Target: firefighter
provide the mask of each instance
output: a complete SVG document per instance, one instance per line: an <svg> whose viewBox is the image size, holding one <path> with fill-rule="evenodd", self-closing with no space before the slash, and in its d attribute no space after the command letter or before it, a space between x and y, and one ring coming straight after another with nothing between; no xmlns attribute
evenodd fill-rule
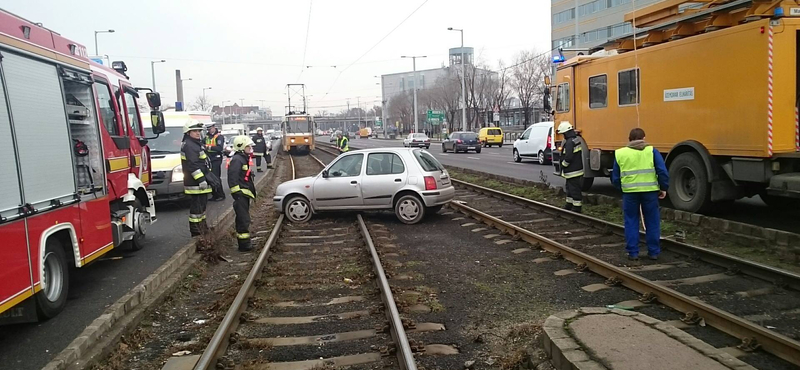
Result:
<svg viewBox="0 0 800 370"><path fill-rule="evenodd" d="M569 122L563 121L558 127L557 133L564 135L564 140L561 151L561 176L565 178L566 182L565 186L566 194L566 205L562 208L578 213L582 213L582 197L581 186L584 174L581 142L573 127Z"/></svg>
<svg viewBox="0 0 800 370"><path fill-rule="evenodd" d="M255 144L251 138L246 136L237 136L233 141L232 147L234 151L230 164L228 168L227 179L231 194L234 201L233 206L235 213L235 228L237 236L239 251L245 252L252 250L249 231L250 221L249 208L251 199L255 199L256 193L253 177L250 166L250 159L253 154Z"/></svg>
<svg viewBox="0 0 800 370"><path fill-rule="evenodd" d="M659 200L666 197L669 184L669 174L662 156L659 152L645 141L645 132L640 128L634 128L629 135L629 144L625 147L616 150L611 180L615 187L623 192L623 211L627 253L630 260L638 261L639 247L639 233L640 211L643 216L646 230L646 242L648 249L648 257L652 260L657 260L660 253L660 219Z"/></svg>
<svg viewBox="0 0 800 370"><path fill-rule="evenodd" d="M251 138L254 143L254 147L252 148L256 161L257 172L263 172L261 166L262 159L266 156L265 160L268 167L271 165L271 160L267 145L267 139L263 135L263 130L260 126L257 130L256 134Z"/></svg>
<svg viewBox="0 0 800 370"><path fill-rule="evenodd" d="M206 210L208 194L212 192L212 188L207 181L206 176L210 171L207 161L208 157L202 146L201 139L203 127L202 123L190 119L185 124L183 128L184 137L181 147L181 163L184 176L184 191L190 199L189 214L189 228L192 236L197 236L207 232L206 215Z"/></svg>
<svg viewBox="0 0 800 370"><path fill-rule="evenodd" d="M345 136L344 136L342 132L338 132L337 137L337 147L340 151L344 153L349 151L349 139Z"/></svg>
<svg viewBox="0 0 800 370"><path fill-rule="evenodd" d="M211 172L217 176L217 178L221 178L221 165L223 160L224 138L219 132L213 123L208 129L205 139L205 150L209 158ZM225 194L221 191L215 191L212 196L211 201L220 201L225 199Z"/></svg>

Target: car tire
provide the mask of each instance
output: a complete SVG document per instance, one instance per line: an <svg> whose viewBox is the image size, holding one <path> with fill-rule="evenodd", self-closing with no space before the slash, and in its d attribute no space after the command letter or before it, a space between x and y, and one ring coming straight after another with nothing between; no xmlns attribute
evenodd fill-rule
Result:
<svg viewBox="0 0 800 370"><path fill-rule="evenodd" d="M428 215L436 214L437 213L442 209L444 205L436 205L438 206L428 207L427 210Z"/></svg>
<svg viewBox="0 0 800 370"><path fill-rule="evenodd" d="M513 156L514 162L519 163L523 160L519 154L518 150L516 148L514 149L513 150Z"/></svg>
<svg viewBox="0 0 800 370"><path fill-rule="evenodd" d="M668 191L670 200L674 207L679 210L696 213L706 211L711 206L710 197L711 187L705 166L699 155L695 153L687 152L677 156L674 161L670 164L669 173L671 183Z"/></svg>
<svg viewBox="0 0 800 370"><path fill-rule="evenodd" d="M546 165L547 163L544 152L540 150L537 155L537 160L540 165Z"/></svg>
<svg viewBox="0 0 800 370"><path fill-rule="evenodd" d="M428 146L425 147L427 151L428 150L430 149L430 148L429 144Z"/></svg>
<svg viewBox="0 0 800 370"><path fill-rule="evenodd" d="M419 223L424 218L426 211L426 207L420 198L415 195L407 194L400 197L395 204L395 214L399 221L408 225Z"/></svg>
<svg viewBox="0 0 800 370"><path fill-rule="evenodd" d="M445 144L442 144L442 153L446 153L447 151L446 146L445 148Z"/></svg>
<svg viewBox="0 0 800 370"><path fill-rule="evenodd" d="M284 213L291 223L304 223L310 220L313 213L310 203L307 199L301 196L294 196L285 201L284 206Z"/></svg>
<svg viewBox="0 0 800 370"><path fill-rule="evenodd" d="M476 149L475 153L477 154L481 153L481 149Z"/></svg>
<svg viewBox="0 0 800 370"><path fill-rule="evenodd" d="M36 304L38 317L43 320L52 318L62 311L66 304L69 285L69 269L67 257L62 244L56 237L50 237L46 243L42 265L43 274L41 278L41 285L42 289L36 296Z"/></svg>
<svg viewBox="0 0 800 370"><path fill-rule="evenodd" d="M499 146L497 147L502 148L503 144L504 143L501 143L497 145Z"/></svg>
<svg viewBox="0 0 800 370"><path fill-rule="evenodd" d="M144 246L144 240L146 236L146 227L144 231L140 233L137 229L132 240L125 242L130 249L134 251L141 250ZM139 199L134 200L133 208L135 213L131 216L135 219L142 214L146 214L145 207L141 203Z"/></svg>

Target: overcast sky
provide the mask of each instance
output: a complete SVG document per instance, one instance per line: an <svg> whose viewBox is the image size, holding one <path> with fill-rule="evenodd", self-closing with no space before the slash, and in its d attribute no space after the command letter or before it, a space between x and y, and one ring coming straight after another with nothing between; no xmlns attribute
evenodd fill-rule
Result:
<svg viewBox="0 0 800 370"><path fill-rule="evenodd" d="M411 60L401 59L400 55L427 55L416 63L418 69L436 68L447 62L448 48L460 46L459 33L446 31L446 27L465 28L465 45L475 48L476 58L496 67L498 58L510 62L518 51L525 49L545 51L550 48L550 0L411 0L395 1L373 0L266 0L261 1L153 0L126 1L54 0L0 0L0 7L34 22L38 22L70 39L85 45L90 54L94 54L94 30L115 29L115 34L98 34L99 52L126 62L133 85L151 87L150 60L164 59L168 62L155 65L157 90L170 102L175 100L175 70L180 69L184 80L185 101L192 103L205 86L213 104L243 99L246 105L264 105L272 108L274 114L282 115L286 104L286 83L305 83L312 111L325 110L337 112L345 108L349 97L352 108L360 95L362 107L380 103L380 79L372 76L411 70Z"/></svg>

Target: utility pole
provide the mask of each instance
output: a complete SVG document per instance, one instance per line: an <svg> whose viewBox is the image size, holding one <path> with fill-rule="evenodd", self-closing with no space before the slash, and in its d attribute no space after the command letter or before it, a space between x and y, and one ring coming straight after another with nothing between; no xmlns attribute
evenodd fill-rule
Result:
<svg viewBox="0 0 800 370"><path fill-rule="evenodd" d="M455 31L459 31L461 34L461 70L462 76L461 80L462 100L462 127L464 131L467 131L466 110L465 80L466 78L465 71L464 48L464 42L463 29L455 29L451 27L447 30Z"/></svg>
<svg viewBox="0 0 800 370"><path fill-rule="evenodd" d="M361 118L360 98L360 96L358 97L357 98L358 109L357 107L358 115L358 125L357 125L359 130L360 130Z"/></svg>
<svg viewBox="0 0 800 370"><path fill-rule="evenodd" d="M206 104L205 93L206 90L209 90L213 88L211 87L206 87L208 88L203 88L202 91L203 103L202 110L204 110L206 109L204 105Z"/></svg>
<svg viewBox="0 0 800 370"><path fill-rule="evenodd" d="M97 37L98 33L113 33L116 31L112 29L110 29L108 30L94 31L95 51L95 55L99 57L98 41Z"/></svg>
<svg viewBox="0 0 800 370"><path fill-rule="evenodd" d="M167 61L165 60L162 59L162 60L151 61L151 70L152 84L152 88L155 93L156 89L156 86L154 68L154 64L157 63L163 63Z"/></svg>
<svg viewBox="0 0 800 370"><path fill-rule="evenodd" d="M416 58L426 58L426 56L401 56L401 58L410 58L412 59L414 79L413 88L413 98L414 120L414 131L415 133L419 132L418 127L418 114L417 99L418 81L416 69Z"/></svg>

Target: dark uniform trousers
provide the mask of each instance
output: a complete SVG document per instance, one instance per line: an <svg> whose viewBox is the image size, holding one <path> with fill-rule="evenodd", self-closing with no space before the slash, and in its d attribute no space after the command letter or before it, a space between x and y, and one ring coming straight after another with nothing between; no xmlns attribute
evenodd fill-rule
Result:
<svg viewBox="0 0 800 370"><path fill-rule="evenodd" d="M206 209L208 201L208 193L202 194L189 194L189 227L191 236L198 236L203 234L209 230L206 221Z"/></svg>
<svg viewBox="0 0 800 370"><path fill-rule="evenodd" d="M583 175L578 177L570 178L566 179L565 184L565 188L567 199L568 210L574 207L582 207L582 190L581 192L582 185L582 181Z"/></svg>
<svg viewBox="0 0 800 370"><path fill-rule="evenodd" d="M251 221L249 210L250 208L250 198L240 192L232 195L234 201L233 203L233 207L235 214L235 228L237 235L238 248L241 250L245 250L250 248L251 240L249 232L249 228Z"/></svg>

